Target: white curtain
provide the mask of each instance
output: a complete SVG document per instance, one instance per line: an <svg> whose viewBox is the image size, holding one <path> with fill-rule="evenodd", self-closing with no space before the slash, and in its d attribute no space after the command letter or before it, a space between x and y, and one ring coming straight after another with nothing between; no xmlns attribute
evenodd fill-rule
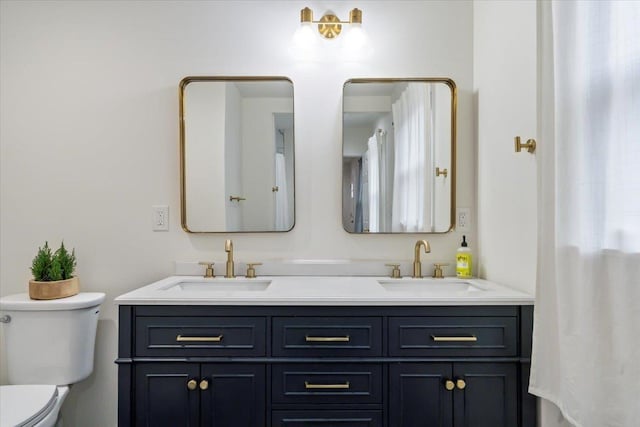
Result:
<svg viewBox="0 0 640 427"><path fill-rule="evenodd" d="M281 153L275 153L275 185L279 188L275 193L275 228L277 231L288 230L291 226L290 221L287 183L286 174L285 156Z"/></svg>
<svg viewBox="0 0 640 427"><path fill-rule="evenodd" d="M380 172L380 152L376 137L375 135L369 138L367 146L368 170L368 186L369 218L369 232L380 232Z"/></svg>
<svg viewBox="0 0 640 427"><path fill-rule="evenodd" d="M386 134L378 129L373 136L369 138L367 145L368 185L369 223L369 232L386 232L390 231L387 224L389 215L388 184L389 181L388 176L389 172L388 157L386 142Z"/></svg>
<svg viewBox="0 0 640 427"><path fill-rule="evenodd" d="M392 230L408 232L415 231L431 231L431 201L432 195L431 186L428 182L431 169L428 165L432 164L429 135L432 133L428 130L430 114L429 91L428 85L419 83L409 83L397 101L392 104L392 112L394 127L394 176L392 222Z"/></svg>
<svg viewBox="0 0 640 427"><path fill-rule="evenodd" d="M539 221L537 289L530 391L556 404L568 421L579 426L640 426L640 236L640 2L606 1L597 2L558 1L541 3L542 19L542 67L538 161Z"/></svg>

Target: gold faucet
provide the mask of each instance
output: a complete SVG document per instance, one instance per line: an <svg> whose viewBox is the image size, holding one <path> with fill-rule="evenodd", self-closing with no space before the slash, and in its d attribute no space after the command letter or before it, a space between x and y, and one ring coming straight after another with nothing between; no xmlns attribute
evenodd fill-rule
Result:
<svg viewBox="0 0 640 427"><path fill-rule="evenodd" d="M225 242L225 252L227 252L226 273L224 278L234 278L235 276L234 272L233 249L233 242L228 238Z"/></svg>
<svg viewBox="0 0 640 427"><path fill-rule="evenodd" d="M422 278L421 268L420 253L420 246L424 246L425 253L430 253L430 246L427 240L418 240L415 245L414 257L413 268L413 278Z"/></svg>

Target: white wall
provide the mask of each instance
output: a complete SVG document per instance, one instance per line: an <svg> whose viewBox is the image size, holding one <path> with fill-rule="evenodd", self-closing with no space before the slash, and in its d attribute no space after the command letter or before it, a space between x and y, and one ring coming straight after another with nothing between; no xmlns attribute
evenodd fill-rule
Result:
<svg viewBox="0 0 640 427"><path fill-rule="evenodd" d="M535 156L526 152L514 153L514 137L518 135L525 141L536 136L537 81L536 0L509 2L498 0L474 1L474 94L477 107L477 151L478 167L477 194L478 239L479 245L476 259L478 275L499 283L513 286L533 294L535 289L537 245L536 175Z"/></svg>
<svg viewBox="0 0 640 427"><path fill-rule="evenodd" d="M349 235L341 225L341 97L344 80L356 77L449 76L459 87L458 132L458 206L473 206L475 193L472 130L472 4L464 1L356 1L352 3L337 1L258 1L32 2L0 2L0 295L24 292L30 275L28 268L37 248L46 240L57 246L61 239L76 249L82 290L107 292L98 329L96 368L93 376L73 388L63 409L67 425L116 425L117 404L116 393L117 312L113 297L171 274L174 260L224 260L223 240L232 236L238 261L258 261L279 258L342 258L410 261L416 238L428 238L432 249L425 262L452 262L462 232L436 235ZM178 82L187 75L280 75L292 78L295 92L296 180L296 226L290 233L190 235L179 227ZM301 62L290 55L291 36L298 26L300 9L309 5L318 17L329 8L345 20L351 7L363 10L363 25L375 49L370 57L356 62L340 54L340 41L320 43L317 62ZM170 204L170 232L151 232L151 205ZM477 241L473 232L468 233L472 248Z"/></svg>

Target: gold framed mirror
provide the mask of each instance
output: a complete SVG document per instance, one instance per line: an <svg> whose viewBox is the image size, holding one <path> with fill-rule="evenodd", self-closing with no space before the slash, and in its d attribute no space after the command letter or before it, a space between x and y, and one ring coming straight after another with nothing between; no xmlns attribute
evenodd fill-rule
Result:
<svg viewBox="0 0 640 427"><path fill-rule="evenodd" d="M455 82L448 78L364 78L347 80L343 88L342 210L343 228L350 233L446 233L454 228L456 179L456 119L457 97Z"/></svg>
<svg viewBox="0 0 640 427"><path fill-rule="evenodd" d="M295 175L293 82L285 77L225 77L197 76L184 78L179 85L181 212L181 225L184 230L191 233L270 232L289 232L295 224Z"/></svg>

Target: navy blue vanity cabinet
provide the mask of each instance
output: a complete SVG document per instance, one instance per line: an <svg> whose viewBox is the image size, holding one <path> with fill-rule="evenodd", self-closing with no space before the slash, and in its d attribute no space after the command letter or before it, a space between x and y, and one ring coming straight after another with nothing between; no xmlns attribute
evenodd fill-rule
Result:
<svg viewBox="0 0 640 427"><path fill-rule="evenodd" d="M389 318L389 356L409 358L404 362L390 364L389 389L389 425L396 427L427 427L431 426L450 427L508 427L520 425L518 395L521 343L527 336L521 336L521 310L517 307L495 307L481 316L474 315L480 310L475 306L466 313L456 306L449 312L436 312L428 316L394 316Z"/></svg>
<svg viewBox="0 0 640 427"><path fill-rule="evenodd" d="M518 381L516 364L486 363L398 363L390 366L390 398L389 407L390 425L396 427L424 427L435 426L446 427L450 426L461 427L505 427L518 426Z"/></svg>
<svg viewBox="0 0 640 427"><path fill-rule="evenodd" d="M264 364L213 364L201 364L201 378L208 382L206 389L200 389L201 415L200 425L207 426L232 426L243 427L266 426L266 369Z"/></svg>
<svg viewBox="0 0 640 427"><path fill-rule="evenodd" d="M254 316L228 308L169 306L121 306L119 317L119 426L177 427L217 426L252 427L267 425L266 394L267 365L263 360L267 353L267 317Z"/></svg>
<svg viewBox="0 0 640 427"><path fill-rule="evenodd" d="M301 427L535 427L535 399L527 393L530 358L533 306L395 306L123 306L119 308L118 391L118 418L120 426Z"/></svg>
<svg viewBox="0 0 640 427"><path fill-rule="evenodd" d="M135 425L140 426L199 426L199 411L200 397L196 387L200 376L199 364L181 363L140 363L135 366L135 380L134 401ZM188 383L193 380L193 390L189 390ZM127 423L123 425L131 425Z"/></svg>

